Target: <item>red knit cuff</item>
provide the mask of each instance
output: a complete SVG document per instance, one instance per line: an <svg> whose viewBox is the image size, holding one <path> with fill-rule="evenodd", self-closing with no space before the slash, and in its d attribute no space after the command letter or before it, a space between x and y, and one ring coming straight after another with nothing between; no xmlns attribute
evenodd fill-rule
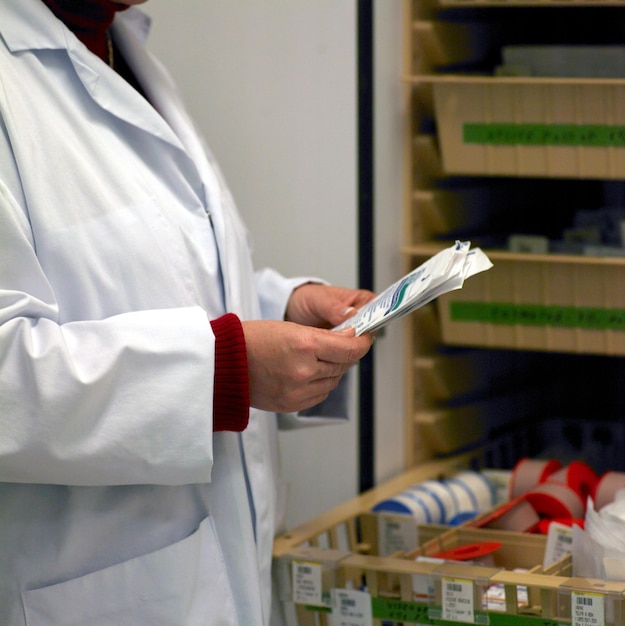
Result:
<svg viewBox="0 0 625 626"><path fill-rule="evenodd" d="M248 369L245 339L241 323L238 317L231 312L217 319L210 322L215 338L215 367L213 405L213 431L229 431L240 432L244 430L248 424L250 404Z"/></svg>

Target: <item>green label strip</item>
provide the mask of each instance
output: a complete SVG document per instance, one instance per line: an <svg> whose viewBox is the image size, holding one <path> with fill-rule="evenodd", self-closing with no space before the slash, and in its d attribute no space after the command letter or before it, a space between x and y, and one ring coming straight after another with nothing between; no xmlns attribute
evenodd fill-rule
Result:
<svg viewBox="0 0 625 626"><path fill-rule="evenodd" d="M450 303L450 316L452 321L463 322L476 322L505 325L544 326L568 328L579 328L589 330L608 330L625 331L625 309L613 309L543 305L499 303L492 303L461 301Z"/></svg>
<svg viewBox="0 0 625 626"><path fill-rule="evenodd" d="M564 124L525 124L503 123L466 123L463 127L463 139L465 143L499 145L556 146L615 147L625 147L625 126L588 124L584 125Z"/></svg>
<svg viewBox="0 0 625 626"><path fill-rule="evenodd" d="M314 605L304 605L306 610L312 612L325 613L329 613L333 612L331 607L326 607Z"/></svg>
<svg viewBox="0 0 625 626"><path fill-rule="evenodd" d="M429 626L452 626L460 623L430 617L430 608L436 608L436 613L441 614L441 607L432 607L428 604L402 601L392 599L372 598L372 613L374 618L399 623L408 623ZM487 612L479 611L479 622L491 626L567 626L561 622L534 616L515 615L496 612Z"/></svg>
<svg viewBox="0 0 625 626"><path fill-rule="evenodd" d="M415 623L427 625L435 623L428 617L429 604L384 599L375 597L371 599L372 603L372 614L374 618L384 620L390 620L394 622L409 623Z"/></svg>

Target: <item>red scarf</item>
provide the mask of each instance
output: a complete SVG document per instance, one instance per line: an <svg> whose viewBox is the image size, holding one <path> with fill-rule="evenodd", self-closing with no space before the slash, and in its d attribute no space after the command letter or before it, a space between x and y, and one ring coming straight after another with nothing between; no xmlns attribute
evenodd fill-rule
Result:
<svg viewBox="0 0 625 626"><path fill-rule="evenodd" d="M107 31L114 19L116 12L128 9L127 5L119 4L110 0L42 0L50 9L91 51L107 62L108 58L108 46Z"/></svg>

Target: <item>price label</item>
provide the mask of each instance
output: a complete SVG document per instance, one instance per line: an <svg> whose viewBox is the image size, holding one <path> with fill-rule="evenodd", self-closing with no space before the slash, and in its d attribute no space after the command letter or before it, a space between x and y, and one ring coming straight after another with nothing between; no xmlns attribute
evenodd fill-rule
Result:
<svg viewBox="0 0 625 626"><path fill-rule="evenodd" d="M469 580L445 577L442 580L443 619L453 621L468 623L475 623L474 610L474 604L473 583Z"/></svg>
<svg viewBox="0 0 625 626"><path fill-rule="evenodd" d="M417 525L415 521L411 516L406 519L399 519L399 516L390 517L380 514L378 520L378 536L379 552L380 556L387 556L400 551L407 552L414 549L418 544Z"/></svg>
<svg viewBox="0 0 625 626"><path fill-rule="evenodd" d="M600 594L573 591L571 594L571 602L572 626L605 626L605 616L604 597Z"/></svg>
<svg viewBox="0 0 625 626"><path fill-rule="evenodd" d="M572 527L556 522L552 522L549 527L543 562L543 567L547 567L567 555L571 553L572 549L573 533Z"/></svg>
<svg viewBox="0 0 625 626"><path fill-rule="evenodd" d="M332 589L332 612L330 618L330 626L372 626L372 615L371 598L369 594L363 591L343 589Z"/></svg>
<svg viewBox="0 0 625 626"><path fill-rule="evenodd" d="M303 604L315 606L323 606L322 595L322 569L321 565L317 563L294 561L292 567L292 576L293 602L297 604Z"/></svg>

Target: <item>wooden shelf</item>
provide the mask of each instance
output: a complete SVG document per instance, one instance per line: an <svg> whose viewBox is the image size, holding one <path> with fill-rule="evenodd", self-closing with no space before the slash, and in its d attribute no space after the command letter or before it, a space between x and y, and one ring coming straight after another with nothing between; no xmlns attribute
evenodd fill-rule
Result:
<svg viewBox="0 0 625 626"><path fill-rule="evenodd" d="M625 257L610 257L557 254L536 254L512 252L502 250L484 249L484 251L494 263L499 260L508 261L515 261L531 263L541 263L566 264L597 266L625 266ZM411 257L428 258L449 246L449 242L441 243L426 243L410 245L401 248L402 253Z"/></svg>

